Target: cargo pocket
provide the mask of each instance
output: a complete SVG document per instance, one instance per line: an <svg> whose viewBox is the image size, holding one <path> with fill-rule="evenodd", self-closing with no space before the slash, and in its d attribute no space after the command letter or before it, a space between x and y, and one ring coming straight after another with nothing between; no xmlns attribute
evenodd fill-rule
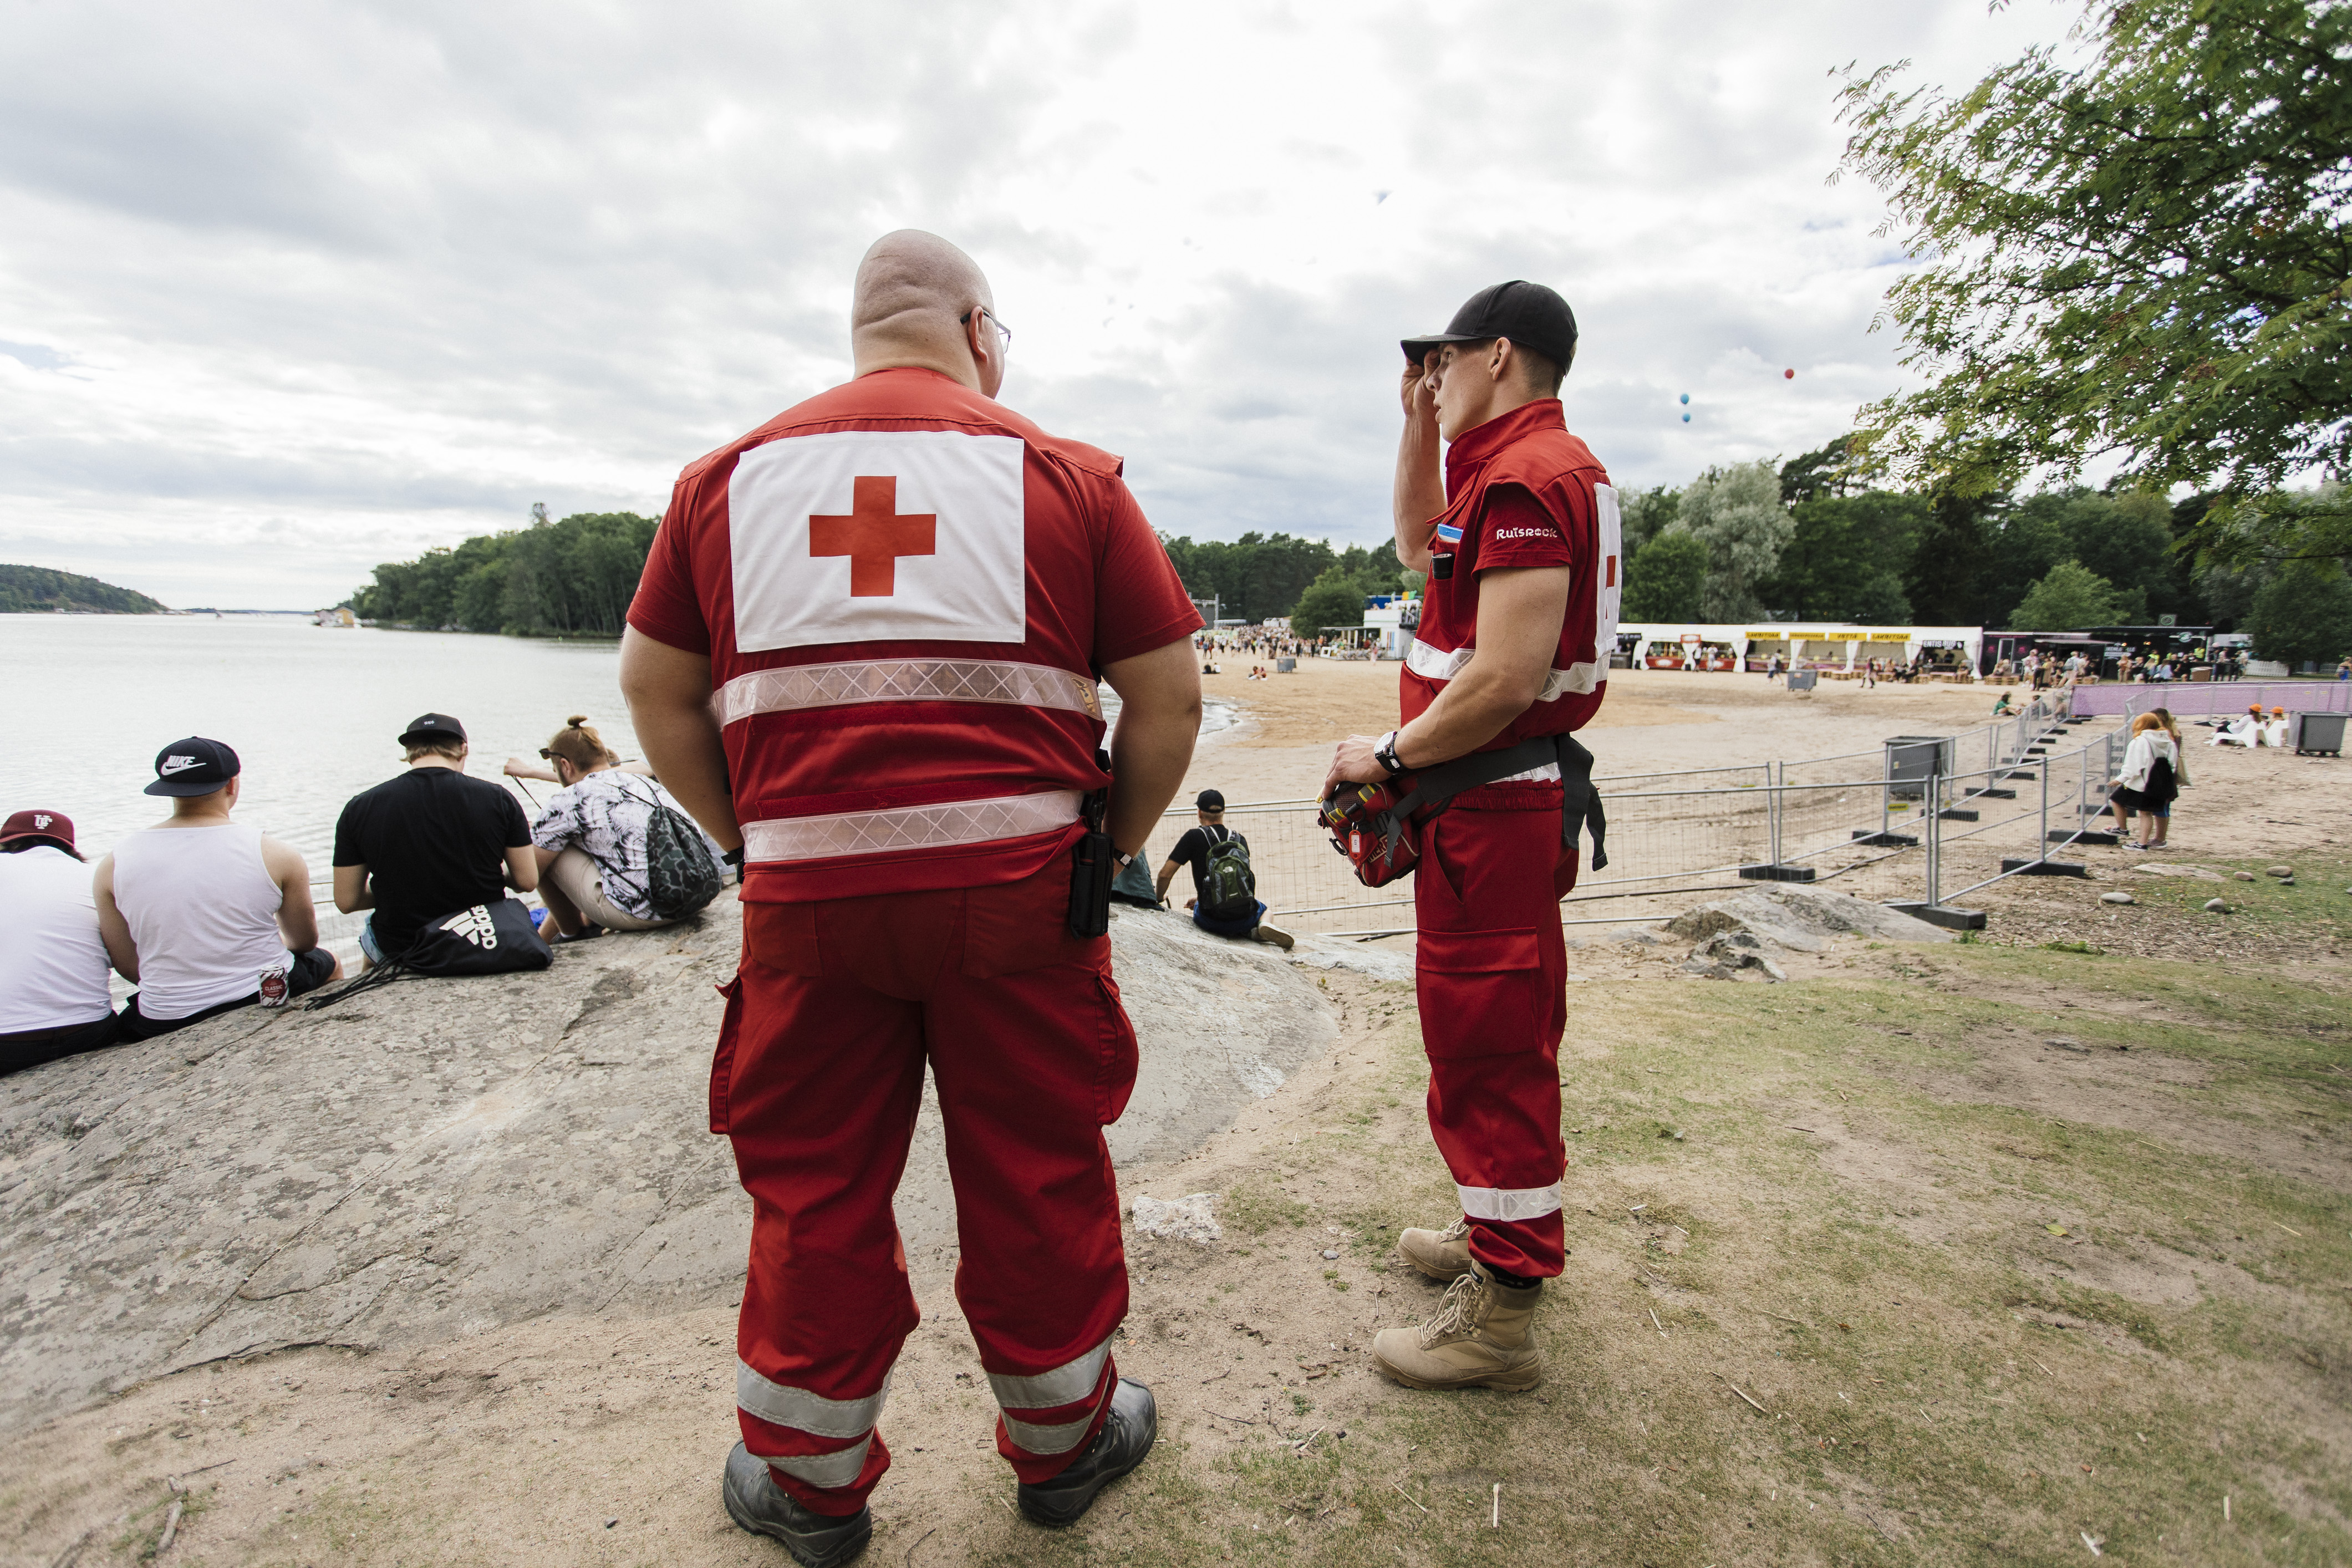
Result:
<svg viewBox="0 0 2352 1568"><path fill-rule="evenodd" d="M814 904L803 902L784 904L746 902L744 906L744 953L750 962L781 973L805 977L817 977L824 973Z"/></svg>
<svg viewBox="0 0 2352 1568"><path fill-rule="evenodd" d="M712 1133L723 1135L729 1132L728 1104L731 1083L736 1045L740 1026L742 1008L742 979L740 973L725 984L716 988L727 1002L714 1057L709 1081L709 1129Z"/></svg>
<svg viewBox="0 0 2352 1568"><path fill-rule="evenodd" d="M1125 1011L1117 984L1107 973L1097 973L1095 977L1101 1014L1096 1093L1096 1114L1098 1124L1107 1126L1116 1122L1126 1108L1134 1088L1140 1060L1137 1038Z"/></svg>
<svg viewBox="0 0 2352 1568"><path fill-rule="evenodd" d="M1426 1053L1433 1058L1477 1057L1538 1049L1544 1041L1549 1010L1543 1004L1544 984L1536 930L1521 928L1475 931L1420 931L1416 942L1420 1006Z"/></svg>

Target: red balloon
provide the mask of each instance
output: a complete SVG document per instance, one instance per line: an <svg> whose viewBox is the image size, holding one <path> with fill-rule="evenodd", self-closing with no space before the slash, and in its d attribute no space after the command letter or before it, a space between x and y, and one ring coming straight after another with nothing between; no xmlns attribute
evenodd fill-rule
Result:
<svg viewBox="0 0 2352 1568"><path fill-rule="evenodd" d="M1784 369L1784 379L1793 379L1795 373L1793 368Z"/></svg>

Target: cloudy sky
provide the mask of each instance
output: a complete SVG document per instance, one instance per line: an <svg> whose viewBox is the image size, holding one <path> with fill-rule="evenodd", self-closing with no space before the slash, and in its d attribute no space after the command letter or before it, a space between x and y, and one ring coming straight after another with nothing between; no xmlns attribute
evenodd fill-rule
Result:
<svg viewBox="0 0 2352 1568"><path fill-rule="evenodd" d="M1648 0L1644 3L1056 4L402 4L0 0L0 559L87 572L183 604L306 607L343 598L375 563L527 521L527 509L659 510L683 463L846 374L845 311L854 262L875 235L907 225L947 234L982 261L1016 339L1004 399L1057 431L1126 454L1129 480L1161 529L1202 537L1280 530L1367 544L1385 536L1399 335L1439 326L1475 288L1519 275L1559 288L1583 328L1568 415L1623 486L1682 482L1708 463L1807 450L1845 428L1857 404L1896 384L1893 341L1867 328L1902 258L1869 187L1828 182L1841 149L1832 68L1913 58L1916 79L1961 86L2032 42L2059 40L2076 10L2037 0L1990 14L1983 0Z"/></svg>

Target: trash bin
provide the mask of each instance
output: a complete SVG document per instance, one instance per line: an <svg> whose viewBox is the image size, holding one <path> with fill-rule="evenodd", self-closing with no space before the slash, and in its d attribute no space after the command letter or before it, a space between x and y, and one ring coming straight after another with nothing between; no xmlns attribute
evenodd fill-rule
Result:
<svg viewBox="0 0 2352 1568"><path fill-rule="evenodd" d="M1889 738L1885 742L1886 789L1890 799L1918 800L1925 796L1927 782L1931 775L1949 775L1953 764L1953 738L1906 735Z"/></svg>
<svg viewBox="0 0 2352 1568"><path fill-rule="evenodd" d="M1811 692L1817 687L1820 671L1813 669L1790 671L1786 678L1786 689L1792 692Z"/></svg>
<svg viewBox="0 0 2352 1568"><path fill-rule="evenodd" d="M1275 668L1276 673L1295 673L1297 662L1296 657L1278 657L1276 661Z"/></svg>
<svg viewBox="0 0 2352 1568"><path fill-rule="evenodd" d="M2340 756L2348 715L2338 712L2304 712L2290 716L2292 746L2297 755L2319 755Z"/></svg>

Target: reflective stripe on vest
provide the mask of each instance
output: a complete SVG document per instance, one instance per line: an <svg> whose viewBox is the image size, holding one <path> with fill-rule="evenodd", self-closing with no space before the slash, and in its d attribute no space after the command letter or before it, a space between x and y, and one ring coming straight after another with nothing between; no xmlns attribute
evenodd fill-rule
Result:
<svg viewBox="0 0 2352 1568"><path fill-rule="evenodd" d="M1409 647L1405 662L1412 674L1433 682L1454 679L1469 664L1475 651L1473 646L1444 653L1416 638ZM1567 694L1589 695L1606 677L1605 651L1601 660L1578 662L1566 669L1552 668L1535 700L1549 702Z"/></svg>
<svg viewBox="0 0 2352 1568"><path fill-rule="evenodd" d="M713 710L722 727L764 713L875 702L934 700L1021 705L1072 711L1100 721L1103 710L1093 681L1059 668L1013 662L939 658L885 660L770 668L737 676L713 695Z"/></svg>
<svg viewBox="0 0 2352 1568"><path fill-rule="evenodd" d="M842 1489L853 1485L862 1472L873 1439L870 1433L850 1447L833 1453L811 1456L753 1456L766 1464L812 1486L827 1489Z"/></svg>
<svg viewBox="0 0 2352 1568"><path fill-rule="evenodd" d="M1505 1222L1534 1219L1558 1212L1561 1206L1559 1184L1530 1189L1476 1188L1456 1185L1463 1214L1469 1218Z"/></svg>
<svg viewBox="0 0 2352 1568"><path fill-rule="evenodd" d="M880 1390L868 1397L839 1401L769 1380L739 1358L738 1407L763 1421L819 1437L849 1438L869 1433L877 1421L888 1393L890 1381L887 1375Z"/></svg>
<svg viewBox="0 0 2352 1568"><path fill-rule="evenodd" d="M1075 1403L1093 1395L1111 1350L1111 1339L1108 1336L1101 1343L1065 1364L1036 1374L1022 1375L990 1373L988 1378L993 1396L1003 1409L1045 1410Z"/></svg>
<svg viewBox="0 0 2352 1568"><path fill-rule="evenodd" d="M918 848L965 845L1026 837L1068 826L1079 817L1080 793L1067 790L878 811L759 820L741 824L748 862L801 861Z"/></svg>

